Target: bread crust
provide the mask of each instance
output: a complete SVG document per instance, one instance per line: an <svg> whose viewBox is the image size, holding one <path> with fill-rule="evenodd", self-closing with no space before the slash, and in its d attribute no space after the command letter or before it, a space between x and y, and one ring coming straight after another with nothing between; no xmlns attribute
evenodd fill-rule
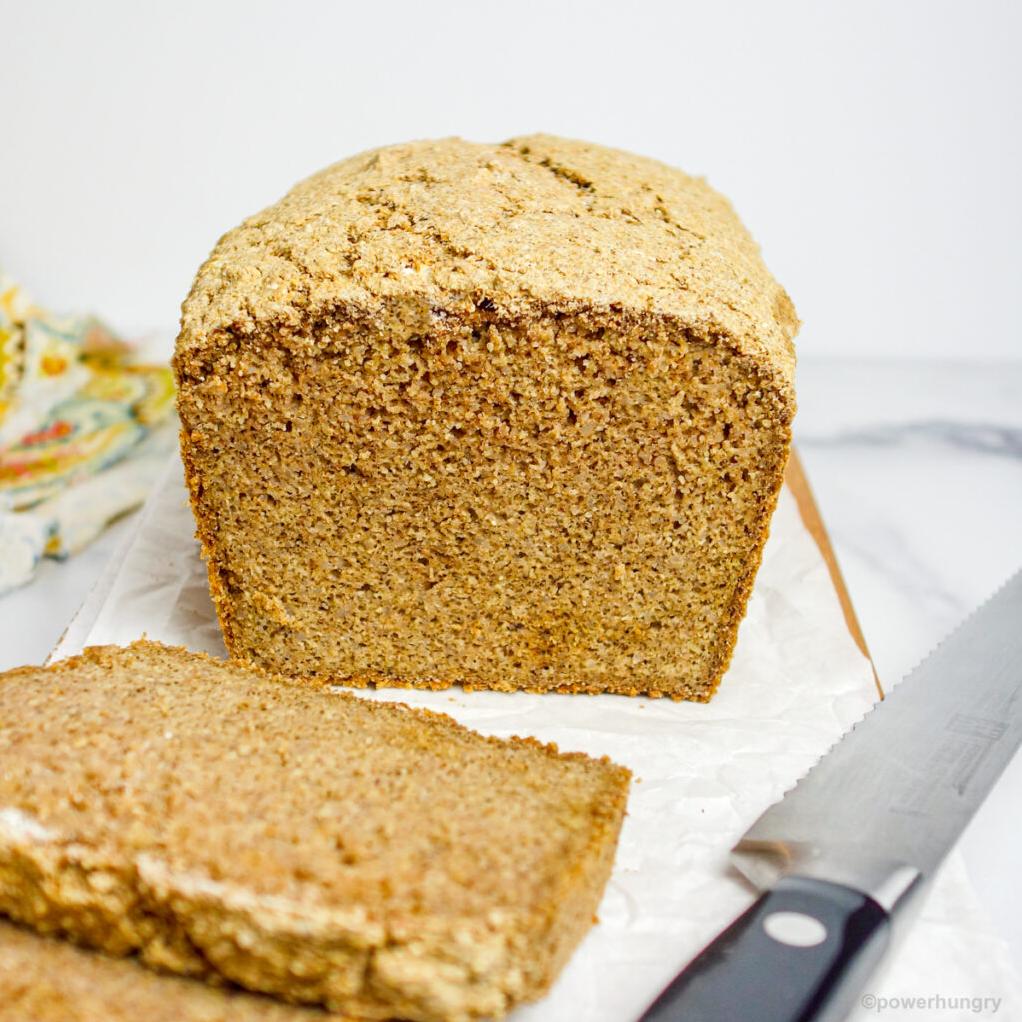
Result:
<svg viewBox="0 0 1022 1022"><path fill-rule="evenodd" d="M511 319L526 319L538 312L617 321L618 316L657 320L710 343L725 344L754 359L789 400L793 397L794 337L800 324L790 299L765 268L756 245L727 200L705 182L655 160L584 142L534 134L494 146L447 138L392 146L352 156L300 182L285 198L224 235L201 268L183 307L176 363L184 372L226 336L245 339L270 327L284 342L289 328L301 335L310 320L341 308L351 319L384 326L390 336L421 331L433 317L472 313L482 303Z"/></svg>

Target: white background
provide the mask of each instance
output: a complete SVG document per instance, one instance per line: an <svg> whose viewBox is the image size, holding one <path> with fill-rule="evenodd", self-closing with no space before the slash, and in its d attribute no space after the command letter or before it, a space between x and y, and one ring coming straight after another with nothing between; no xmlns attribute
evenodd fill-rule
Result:
<svg viewBox="0 0 1022 1022"><path fill-rule="evenodd" d="M95 308L124 330L172 332L191 276L219 234L280 196L295 180L347 154L390 142L451 134L487 141L539 129L645 152L703 175L733 199L804 318L802 354L1022 357L1018 311L1022 192L1022 4L1007 2L627 2L229 2L0 2L0 263L58 309Z"/></svg>
<svg viewBox="0 0 1022 1022"><path fill-rule="evenodd" d="M785 2L463 2L136 2L0 0L0 264L55 308L93 308L126 332L154 332L165 351L193 273L219 234L281 195L295 180L351 152L409 138L455 134L486 141L540 129L634 149L705 175L734 201L802 315L799 440L882 677L893 681L1020 562L1019 461L1022 368L997 361L1022 358L1019 300L1022 267L1022 2L919 0ZM67 566L46 562L37 582L0 602L0 656L9 664L44 657L129 525L123 522ZM973 878L1022 964L1022 887L1017 883L1022 761L1017 759L961 842ZM903 359L986 359L987 368ZM986 452L976 450L978 427L991 439Z"/></svg>

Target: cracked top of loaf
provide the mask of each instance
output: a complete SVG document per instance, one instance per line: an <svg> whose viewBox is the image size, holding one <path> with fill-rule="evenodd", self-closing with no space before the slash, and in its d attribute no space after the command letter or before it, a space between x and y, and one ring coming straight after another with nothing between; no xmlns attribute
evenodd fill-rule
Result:
<svg viewBox="0 0 1022 1022"><path fill-rule="evenodd" d="M754 357L783 391L791 388L794 366L792 339L799 325L791 300L763 265L758 248L726 200L703 181L654 160L589 143L536 134L495 145L452 139L411 142L363 153L330 166L295 186L282 200L225 234L204 264L183 307L178 356L197 352L227 333L240 338L272 328L282 337L308 333L319 323L340 317L360 322L385 334L442 330L445 318L476 310L516 318L556 314L575 316L596 327L606 323L660 324Z"/></svg>

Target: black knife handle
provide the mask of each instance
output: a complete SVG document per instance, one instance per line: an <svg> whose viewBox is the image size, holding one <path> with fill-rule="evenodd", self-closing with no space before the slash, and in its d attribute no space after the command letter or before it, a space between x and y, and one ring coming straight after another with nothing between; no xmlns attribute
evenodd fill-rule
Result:
<svg viewBox="0 0 1022 1022"><path fill-rule="evenodd" d="M674 979L642 1017L641 1022L731 1022L751 1018L759 1022L833 1022L845 1018L890 941L889 914L869 896L842 885L806 877L789 876L782 879L718 937ZM806 947L810 938L819 941Z"/></svg>

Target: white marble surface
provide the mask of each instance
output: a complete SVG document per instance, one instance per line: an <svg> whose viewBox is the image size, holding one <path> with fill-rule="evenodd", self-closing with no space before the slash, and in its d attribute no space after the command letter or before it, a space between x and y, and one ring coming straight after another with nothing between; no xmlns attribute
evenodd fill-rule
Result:
<svg viewBox="0 0 1022 1022"><path fill-rule="evenodd" d="M800 413L795 427L800 449L881 678L892 682L910 668L949 630L1022 563L1022 364L822 361L806 356L799 373ZM47 564L32 585L0 599L0 668L44 659L124 533L123 522L68 565ZM1016 759L963 838L962 851L980 897L1022 965L1022 886L1016 881L1016 864L1022 860L1022 755Z"/></svg>
<svg viewBox="0 0 1022 1022"><path fill-rule="evenodd" d="M800 451L881 679L892 682L911 669L941 637L1022 565L1022 362L1005 364L815 361L803 358L799 382L800 409L796 430ZM977 892L1022 966L1022 887L1016 878L1022 855L1022 754L1017 756L964 835L960 846Z"/></svg>

